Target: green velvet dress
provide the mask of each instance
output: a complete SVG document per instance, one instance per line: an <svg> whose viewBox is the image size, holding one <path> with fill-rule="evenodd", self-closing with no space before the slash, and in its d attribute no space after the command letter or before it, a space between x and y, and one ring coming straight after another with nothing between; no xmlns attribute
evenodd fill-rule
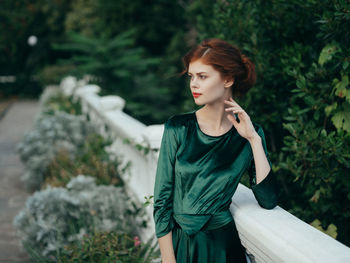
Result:
<svg viewBox="0 0 350 263"><path fill-rule="evenodd" d="M153 214L157 239L172 231L173 246L177 263L206 263L247 262L244 248L241 244L234 220L229 209L234 194L243 173L247 170L250 177L250 185L254 195L260 206L266 209L273 209L277 204L279 194L277 188L275 176L271 170L265 179L256 185L255 163L250 143L238 133L234 126L227 132L219 136L213 136L203 133L199 127L195 111L171 116L165 123L158 160L154 190L154 209ZM256 131L261 136L264 150L271 167L270 160L262 127L258 124L253 122Z"/></svg>

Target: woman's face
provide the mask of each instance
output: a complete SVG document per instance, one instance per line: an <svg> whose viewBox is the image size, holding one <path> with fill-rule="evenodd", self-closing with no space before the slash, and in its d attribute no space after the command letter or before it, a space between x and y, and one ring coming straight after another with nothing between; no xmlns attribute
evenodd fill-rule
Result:
<svg viewBox="0 0 350 263"><path fill-rule="evenodd" d="M229 96L229 88L225 88L225 86L228 87L233 84L230 82L226 82L221 78L220 73L216 70L210 65L203 64L200 59L189 64L188 74L190 77L190 88L196 104L198 105L211 104L219 101L221 102Z"/></svg>

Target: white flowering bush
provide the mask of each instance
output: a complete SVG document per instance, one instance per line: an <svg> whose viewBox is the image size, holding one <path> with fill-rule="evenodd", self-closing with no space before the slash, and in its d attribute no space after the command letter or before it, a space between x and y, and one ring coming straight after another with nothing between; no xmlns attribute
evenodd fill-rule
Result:
<svg viewBox="0 0 350 263"><path fill-rule="evenodd" d="M81 115L72 115L58 110L54 115L42 115L36 122L33 129L24 136L21 142L16 145L16 150L27 169L27 171L22 177L28 190L35 190L39 189L44 179L44 174L48 165L56 155L59 149L64 149L72 159L78 150L83 146L87 136L92 133L96 133L96 128Z"/></svg>
<svg viewBox="0 0 350 263"><path fill-rule="evenodd" d="M48 86L50 87L46 87L40 98L39 103L39 115L54 115L58 111L62 111L74 115L82 115L82 109L80 99L71 95L66 96L58 87L54 87Z"/></svg>
<svg viewBox="0 0 350 263"><path fill-rule="evenodd" d="M83 235L98 232L113 231L130 233L130 235L137 235L139 230L146 225L146 214L142 207L138 207L127 195L122 187L99 185L95 185L95 178L82 175L78 175L67 184L66 188L56 187L55 188L49 187L41 191L37 191L31 196L27 200L25 208L18 213L13 222L15 227L23 245L31 255L36 255L36 258L46 258L46 262L55 261L58 252L66 245L70 245L82 240Z"/></svg>

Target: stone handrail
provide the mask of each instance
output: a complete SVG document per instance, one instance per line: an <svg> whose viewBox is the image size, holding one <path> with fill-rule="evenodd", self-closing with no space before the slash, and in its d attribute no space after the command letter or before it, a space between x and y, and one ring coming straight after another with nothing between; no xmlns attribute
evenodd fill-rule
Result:
<svg viewBox="0 0 350 263"><path fill-rule="evenodd" d="M241 241L254 262L279 263L284 262L289 263L309 263L313 262L322 263L341 263L350 262L350 248L294 216L282 208L278 206L271 210L265 209L259 206L251 190L240 183L232 199L230 210L235 220ZM123 112L124 100L117 96L107 96L101 97L97 95L100 89L97 85L87 85L82 81L78 81L72 77L67 77L60 83L60 89L67 95L73 95L74 99L79 99L82 105L84 113L88 115L91 121L101 128L101 133L114 136L115 140L110 150L123 156L125 162L131 161L132 165L128 174L124 175L123 179L126 183L127 189L135 199L134 201L141 203L145 201L144 197L152 195L153 191L158 153L151 151L146 155L139 151L131 144L124 144L122 140L126 138L152 149L159 148L164 127L162 124L147 126ZM152 206L147 206L146 210L149 217L149 226L141 235L145 240L154 235L154 224L152 214L153 210Z"/></svg>

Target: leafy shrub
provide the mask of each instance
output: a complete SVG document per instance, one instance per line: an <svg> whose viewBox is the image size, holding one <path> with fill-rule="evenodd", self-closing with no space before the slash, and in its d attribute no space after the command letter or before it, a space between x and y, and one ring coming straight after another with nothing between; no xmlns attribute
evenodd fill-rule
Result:
<svg viewBox="0 0 350 263"><path fill-rule="evenodd" d="M283 191L280 205L306 222L311 224L347 245L350 244L349 206L350 194L349 166L350 146L349 132L350 128L350 98L349 85L350 65L349 61L350 45L350 37L348 30L350 23L350 1L314 1L310 0L300 1L296 0L284 1L242 1L238 0L218 1L214 4L208 0L195 0L186 8L197 32L198 41L210 37L222 38L240 47L242 51L250 57L255 64L258 78L256 86L239 102L254 120L263 124L269 135L272 161Z"/></svg>
<svg viewBox="0 0 350 263"><path fill-rule="evenodd" d="M139 262L146 263L152 262L152 260L160 257L160 251L156 248L158 244L152 244L154 241L154 237L150 238L146 243L141 242L137 236L132 237L126 233L108 232L99 232L101 233L86 234L81 242L65 247L58 257L58 263L78 263L87 262L96 263L94 262L105 263L119 262L130 263L135 263Z"/></svg>
<svg viewBox="0 0 350 263"><path fill-rule="evenodd" d="M57 154L57 151L61 148L65 149L68 153L69 158L73 159L76 153L85 143L87 135L96 132L95 126L87 122L83 116L75 116L60 111L51 116L42 115L35 124L33 129L25 135L21 142L16 145L16 150L22 160L28 169L22 178L28 190L39 189L44 180L44 175L50 162L52 161Z"/></svg>
<svg viewBox="0 0 350 263"><path fill-rule="evenodd" d="M106 139L102 136L98 134L89 134L81 150L75 155L73 159L69 158L68 153L63 149L60 150L55 157L49 164L47 170L44 175L45 180L43 187L47 185L56 186L64 186L68 183L70 179L74 177L78 174L87 174L96 178L96 184L115 185L124 185L121 176L129 166L130 162L123 167L121 167L122 164L118 156L110 152L106 152L105 147L111 144L111 140Z"/></svg>
<svg viewBox="0 0 350 263"><path fill-rule="evenodd" d="M46 115L55 115L56 111L65 112L72 115L82 115L82 108L80 102L73 99L73 96L67 96L62 93L63 92L59 90L54 94L53 94L47 98L43 99L41 110L41 114Z"/></svg>
<svg viewBox="0 0 350 263"><path fill-rule="evenodd" d="M38 191L28 198L24 209L19 212L14 219L14 224L16 228L23 245L33 257L42 258L55 262L57 252L64 248L65 245L70 245L82 239L83 235L96 232L113 231L124 231L133 235L137 235L139 230L147 224L144 217L146 215L143 209L130 200L123 188L103 185L99 186L95 185L95 178L79 175L68 183L66 188L59 187L55 188L49 187L44 190Z"/></svg>
<svg viewBox="0 0 350 263"><path fill-rule="evenodd" d="M77 69L71 73L80 76L87 73L101 78L101 85L108 94L115 91L117 84L119 91L119 95L125 98L130 94L130 89L133 89L133 76L144 73L151 67L156 66L159 62L159 58L149 58L145 57L145 50L141 47L134 48L134 40L135 29L131 29L117 35L111 39L96 37L89 37L73 32L67 34L68 39L67 43L53 44L53 47L57 50L64 51L75 54L70 58L61 60L61 63L75 65Z"/></svg>
<svg viewBox="0 0 350 263"><path fill-rule="evenodd" d="M347 223L350 219L350 180L345 174L349 174L350 166L350 119L344 121L342 116L346 117L350 113L347 109L349 105L344 98L336 95L336 81L334 86L328 84L329 80L334 74L331 68L326 68L319 63L313 63L306 74L295 72L295 77L297 81L297 87L293 90L294 94L291 98L291 105L288 109L289 115L285 117L286 121L283 126L290 133L284 137L283 157L286 160L279 165L286 173L292 175L293 182L297 182L293 187L293 200L296 201L289 211L299 217L315 226L322 231L346 243L350 242L347 238L350 232L350 228ZM321 51L320 59L323 52Z"/></svg>

